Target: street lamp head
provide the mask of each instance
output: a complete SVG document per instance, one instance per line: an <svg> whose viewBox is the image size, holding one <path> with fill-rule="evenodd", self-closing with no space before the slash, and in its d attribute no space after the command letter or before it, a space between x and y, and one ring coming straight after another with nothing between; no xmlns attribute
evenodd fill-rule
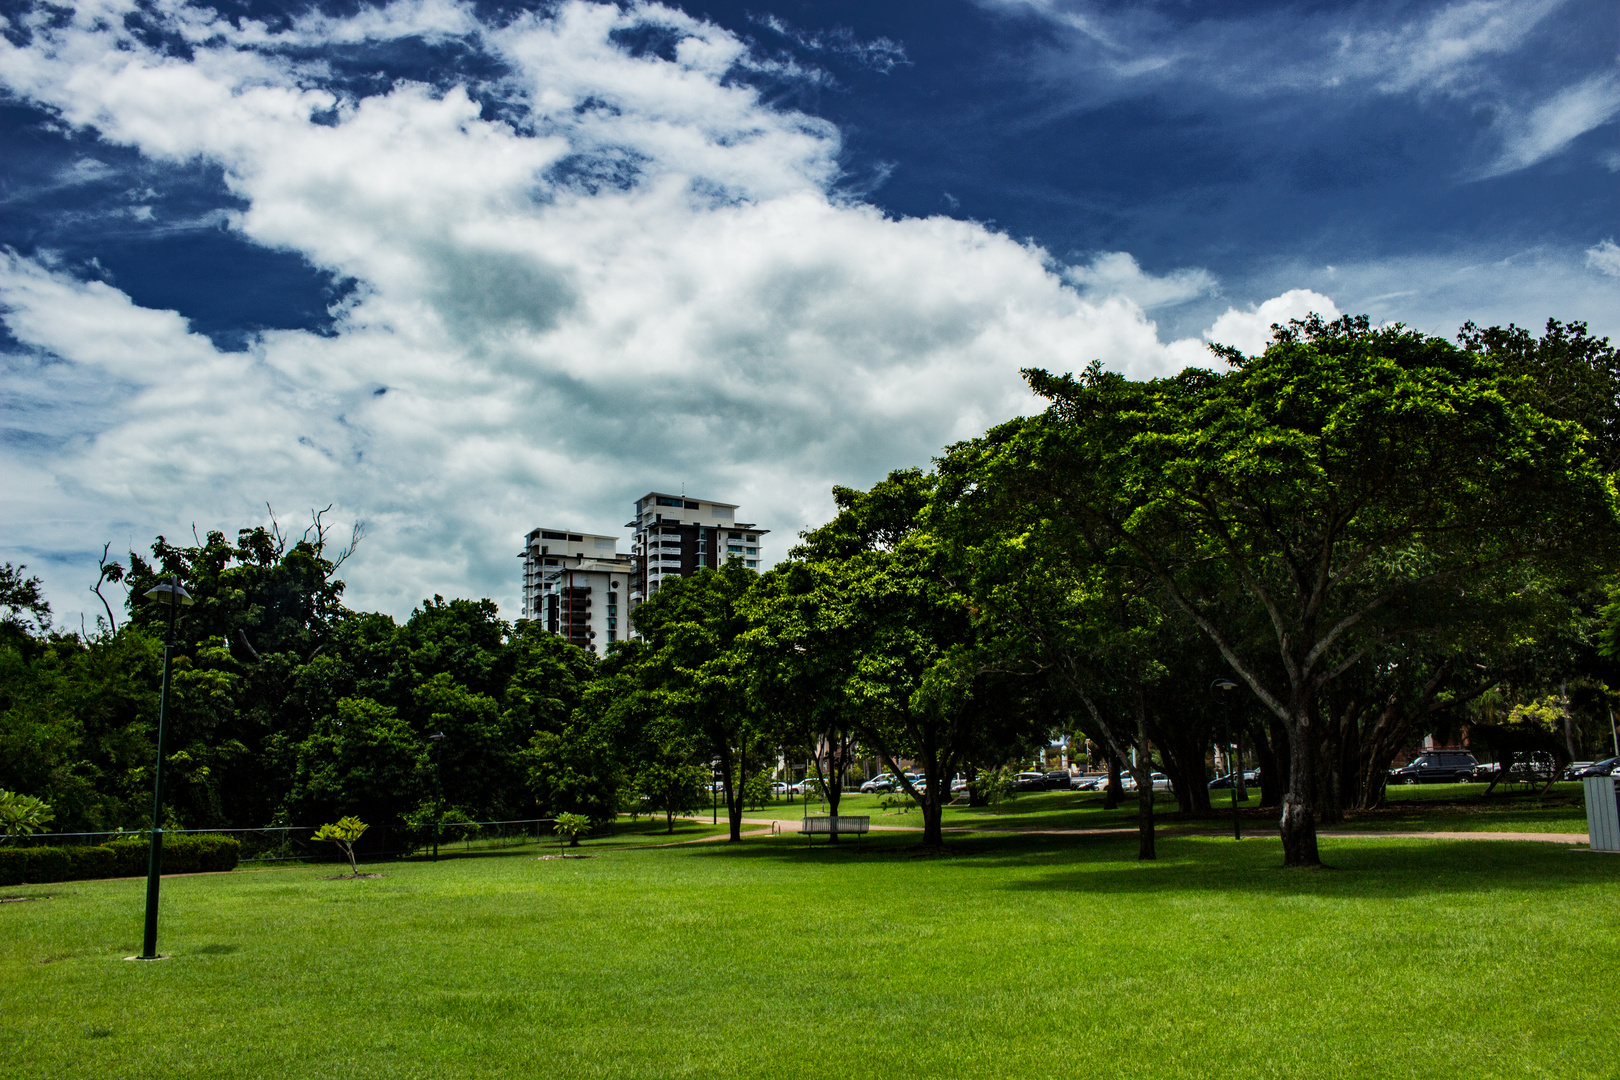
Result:
<svg viewBox="0 0 1620 1080"><path fill-rule="evenodd" d="M1230 679L1222 678L1218 678L1211 683L1211 690L1219 690L1224 692L1228 692L1236 689L1238 684Z"/></svg>
<svg viewBox="0 0 1620 1080"><path fill-rule="evenodd" d="M181 606L192 606L194 601L190 594L176 582L165 581L143 594L146 599L154 601L160 601L171 605L177 601Z"/></svg>
<svg viewBox="0 0 1620 1080"><path fill-rule="evenodd" d="M437 742L446 738L445 734L441 731L428 736L429 740Z"/></svg>

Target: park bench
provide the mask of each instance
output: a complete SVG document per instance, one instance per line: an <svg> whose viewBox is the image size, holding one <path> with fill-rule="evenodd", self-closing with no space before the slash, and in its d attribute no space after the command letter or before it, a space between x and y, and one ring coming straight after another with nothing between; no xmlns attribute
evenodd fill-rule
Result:
<svg viewBox="0 0 1620 1080"><path fill-rule="evenodd" d="M822 816L806 816L801 822L801 832L807 837L807 842L812 843L815 835L835 836L853 834L859 837L868 832L870 820L869 816L826 815Z"/></svg>

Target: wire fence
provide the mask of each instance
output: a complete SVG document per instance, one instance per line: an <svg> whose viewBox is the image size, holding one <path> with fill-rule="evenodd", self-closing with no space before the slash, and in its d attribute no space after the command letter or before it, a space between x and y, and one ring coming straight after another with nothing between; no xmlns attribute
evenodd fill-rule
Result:
<svg viewBox="0 0 1620 1080"><path fill-rule="evenodd" d="M163 829L164 836L219 835L234 837L241 845L241 864L259 864L283 862L335 862L344 859L332 843L314 840L315 827L299 825L275 825L255 828ZM568 842L556 832L556 818L473 822L465 821L444 822L439 826L436 849L438 855L470 855L535 845ZM435 849L433 824L429 823L371 829L356 847L356 858L363 862L433 854ZM80 832L40 832L12 838L13 846L93 846L128 840L147 841L152 830L143 828ZM580 835L582 839L605 836L610 830L605 824Z"/></svg>

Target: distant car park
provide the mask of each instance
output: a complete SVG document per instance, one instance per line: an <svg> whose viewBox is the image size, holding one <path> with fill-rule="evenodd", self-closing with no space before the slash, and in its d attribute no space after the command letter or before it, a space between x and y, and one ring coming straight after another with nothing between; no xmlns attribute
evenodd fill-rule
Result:
<svg viewBox="0 0 1620 1080"><path fill-rule="evenodd" d="M1620 768L1620 755L1588 764L1580 768L1571 767L1571 779L1583 779L1587 777L1598 777L1615 775L1616 768Z"/></svg>

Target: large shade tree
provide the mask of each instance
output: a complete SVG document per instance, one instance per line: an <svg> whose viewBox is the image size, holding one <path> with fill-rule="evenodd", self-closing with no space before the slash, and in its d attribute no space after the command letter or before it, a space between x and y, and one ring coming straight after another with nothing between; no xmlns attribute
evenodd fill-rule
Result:
<svg viewBox="0 0 1620 1080"><path fill-rule="evenodd" d="M1043 466L1070 476L1068 510L1089 528L1100 528L1162 585L1167 602L1201 628L1237 676L1288 732L1288 780L1280 825L1287 865L1318 864L1315 812L1322 688L1358 663L1432 593L1511 564L1591 561L1595 571L1613 555L1617 524L1615 494L1580 423L1554 419L1523 398L1499 361L1402 328L1371 329L1365 319L1312 320L1277 329L1272 345L1257 358L1226 349L1227 373L1191 370L1170 379L1136 383L1094 365L1078 377L1029 371L1032 388L1050 400ZM1202 588L1207 564L1218 564L1265 614L1273 642L1268 657L1245 654L1236 638L1239 628Z"/></svg>

